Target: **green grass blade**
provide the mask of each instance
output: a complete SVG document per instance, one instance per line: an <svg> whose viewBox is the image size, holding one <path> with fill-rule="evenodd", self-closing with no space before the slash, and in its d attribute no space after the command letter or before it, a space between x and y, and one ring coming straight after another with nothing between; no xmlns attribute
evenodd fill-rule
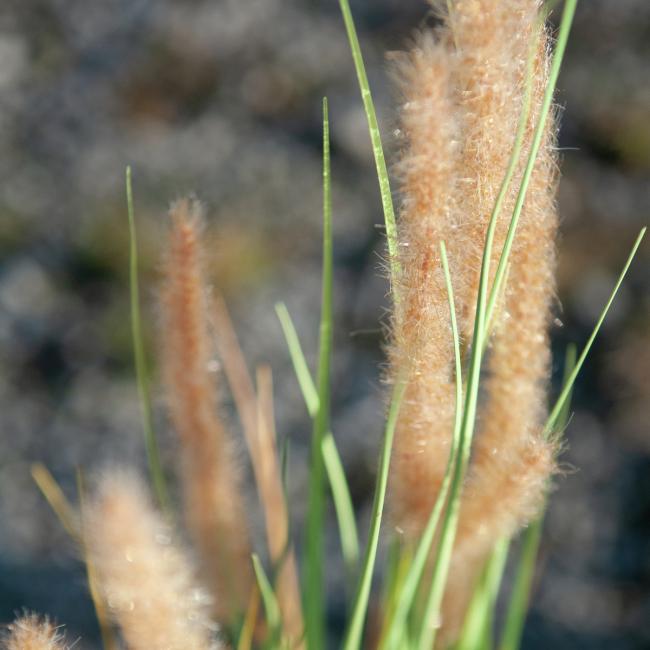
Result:
<svg viewBox="0 0 650 650"><path fill-rule="evenodd" d="M560 26L554 52L551 63L548 80L540 110L540 115L536 125L530 150L522 178L502 252L495 275L494 281L488 304L488 319L490 319L504 278L519 219L521 214L539 150L544 137L546 124L554 96L558 78L573 20L578 0L565 0ZM520 122L520 127L525 127L528 117ZM526 95L530 95L529 82L528 80ZM526 77L531 78L531 70ZM525 103L530 104L529 98ZM530 109L523 109L526 113Z"/></svg>
<svg viewBox="0 0 650 650"><path fill-rule="evenodd" d="M395 215L388 172L375 110L359 42L348 0L339 0L340 8L344 21L358 80L367 120L379 184L385 224L389 255L391 275L391 284L394 288L396 279L399 275L399 262L397 256L398 241Z"/></svg>
<svg viewBox="0 0 650 650"><path fill-rule="evenodd" d="M252 554L252 559L255 573L266 615L267 622L272 633L277 631L280 627L281 617L279 605L271 584L266 574L259 558L256 554Z"/></svg>
<svg viewBox="0 0 650 650"><path fill-rule="evenodd" d="M544 513L526 529L523 536L520 554L505 619L499 650L517 650L520 645L530 598L531 589L539 548L543 526ZM563 386L569 386L571 375L576 365L576 346L572 344L567 347L564 368ZM557 422L555 432L563 431L568 422L570 409L570 391Z"/></svg>
<svg viewBox="0 0 650 650"><path fill-rule="evenodd" d="M449 306L454 349L456 390L456 411L451 450L443 482L435 503L419 542L410 567L397 600L396 608L385 638L385 643L381 646L386 650L396 650L401 647L406 631L407 619L413 605L431 549L441 514L447 499L460 437L463 395L462 390L462 367L459 336L454 297L445 244L441 241L440 248Z"/></svg>
<svg viewBox="0 0 650 650"><path fill-rule="evenodd" d="M556 424L554 427L554 433L560 434L563 433L569 423L572 397L574 383L569 386L569 392L559 413ZM567 347L565 354L564 366L562 383L562 387L569 385L571 374L575 367L577 362L577 348L574 343L570 343Z"/></svg>
<svg viewBox="0 0 650 650"><path fill-rule="evenodd" d="M647 228L645 226L639 233L626 262L623 268L606 304L597 321L592 332L555 404L549 416L544 429L544 435L550 435L556 427L559 416L569 396L570 392L602 325L626 275L641 243L646 233Z"/></svg>
<svg viewBox="0 0 650 650"><path fill-rule="evenodd" d="M127 207L130 241L130 289L132 333L134 356L141 408L144 437L151 479L158 502L162 510L169 514L170 510L168 493L157 442L153 426L152 404L149 383L149 376L145 355L140 310L139 286L138 275L138 256L137 237L134 213L131 174L131 169L129 165L126 169L126 185Z"/></svg>
<svg viewBox="0 0 650 650"><path fill-rule="evenodd" d="M360 552L358 535L353 506L350 495L349 488L345 475L344 470L332 433L328 432L324 437L322 443L322 451L328 478L332 493L339 526L343 557L346 565L351 576L354 576L358 566Z"/></svg>
<svg viewBox="0 0 650 650"><path fill-rule="evenodd" d="M319 401L318 392L314 383L305 358L295 327L285 304L280 302L275 305L275 309L283 331L297 379L299 383L309 414L312 418L316 416L319 406Z"/></svg>
<svg viewBox="0 0 650 650"><path fill-rule="evenodd" d="M390 543L384 569L384 577L382 585L381 610L383 613L381 630L377 647L383 650L386 646L387 636L392 626L394 617L398 607L403 588L413 558L412 545L404 544L398 535L394 535Z"/></svg>
<svg viewBox="0 0 650 650"><path fill-rule="evenodd" d="M330 160L329 125L327 101L324 97L323 104L323 247L322 298L319 343L318 394L319 399L318 410L314 418L309 486L306 551L306 595L305 604L307 643L309 650L316 650L323 647L325 640L323 576L324 555L323 551L324 515L324 463L322 453L322 440L329 428L330 388L330 367L332 343L332 307L333 263Z"/></svg>
<svg viewBox="0 0 650 650"><path fill-rule="evenodd" d="M523 537L518 564L509 603L500 646L500 650L515 650L519 648L528 606L538 553L543 525L543 517L539 517L526 530Z"/></svg>
<svg viewBox="0 0 650 650"><path fill-rule="evenodd" d="M365 551L362 570L358 585L349 626L346 632L343 646L344 650L356 650L360 648L364 622L366 617L373 573L379 540L379 536L386 493L391 454L396 424L402 399L405 391L406 384L400 379L394 384L385 430L373 502L369 535Z"/></svg>
<svg viewBox="0 0 650 650"><path fill-rule="evenodd" d="M486 564L481 577L472 597L465 619L461 635L455 650L488 650L492 648L492 626L494 610L509 550L509 539L505 538L498 541Z"/></svg>
<svg viewBox="0 0 650 650"><path fill-rule="evenodd" d="M325 467L333 498L338 521L344 562L353 576L356 571L359 559L359 545L357 528L349 488L333 434L329 430L323 438L322 449ZM280 320L297 378L309 413L312 417L316 416L319 406L319 396L308 368L294 324L284 303L277 303L276 312Z"/></svg>

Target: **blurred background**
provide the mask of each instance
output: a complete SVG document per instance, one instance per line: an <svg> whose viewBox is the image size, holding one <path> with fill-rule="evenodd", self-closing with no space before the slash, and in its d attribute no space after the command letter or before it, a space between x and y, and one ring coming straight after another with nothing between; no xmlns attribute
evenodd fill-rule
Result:
<svg viewBox="0 0 650 650"><path fill-rule="evenodd" d="M382 423L383 391L380 381L386 284L379 263L383 248L382 217L366 125L344 31L335 0L5 0L0 9L0 548L0 622L8 622L23 606L57 616L79 648L97 647L97 633L78 553L30 478L30 464L44 462L74 501L76 467L90 473L111 461L145 464L130 344L124 167L132 164L142 263L143 298L151 359L155 359L155 300L159 256L169 201L192 191L206 203L211 273L227 297L251 366L269 360L274 370L279 432L291 440L290 484L296 521L302 516L309 424L272 306L278 299L287 301L311 363L316 349L320 291L321 181L321 96L329 95L333 153L336 319L333 392L334 428L365 528ZM650 244L644 244L578 383L564 460L568 471L557 483L546 524L539 579L526 629L525 648L650 648ZM564 109L560 142L563 160L558 317L553 333L557 377L567 342L584 343L639 229L650 221L650 4L645 0L591 0L580 4L557 96ZM389 158L394 154L395 98L388 78L386 53L404 47L415 30L433 21L422 0L352 0ZM157 423L166 463L172 467L175 450L158 389ZM340 625L343 598L333 596L330 615L333 629ZM332 523L331 552L339 554L335 527ZM340 582L340 571L327 571L333 584Z"/></svg>

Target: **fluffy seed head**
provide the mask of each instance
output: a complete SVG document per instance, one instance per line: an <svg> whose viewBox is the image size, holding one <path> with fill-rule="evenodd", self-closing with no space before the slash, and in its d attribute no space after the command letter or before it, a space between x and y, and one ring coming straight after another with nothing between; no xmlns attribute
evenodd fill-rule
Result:
<svg viewBox="0 0 650 650"><path fill-rule="evenodd" d="M101 481L95 498L84 515L84 520L89 559L97 573L99 584L112 615L120 627L128 647L132 650L148 650L152 648L171 650L213 650L217 647L212 639L213 631L206 614L209 601L206 592L196 586L189 560L172 540L169 528L154 510L142 484L133 474L122 471L113 471L105 475Z"/></svg>
<svg viewBox="0 0 650 650"><path fill-rule="evenodd" d="M214 350L209 331L208 294L202 263L202 217L200 205L189 200L180 200L170 210L171 225L168 244L163 266L164 280L161 296L161 346L163 370L171 418L180 440L182 453L182 479L187 521L197 546L217 603L216 615L222 622L230 622L244 610L253 584L249 541L241 488L241 474L231 437L218 410L216 374L211 372Z"/></svg>

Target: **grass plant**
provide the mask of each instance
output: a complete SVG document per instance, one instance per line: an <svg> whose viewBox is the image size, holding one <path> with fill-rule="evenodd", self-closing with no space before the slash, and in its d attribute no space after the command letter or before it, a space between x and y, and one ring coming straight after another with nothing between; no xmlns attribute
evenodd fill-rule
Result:
<svg viewBox="0 0 650 650"><path fill-rule="evenodd" d="M352 586L342 644L344 650L376 647L382 650L516 650L521 643L558 439L567 425L571 390L644 236L642 229L581 355L569 348L562 387L549 413L541 419L548 380L548 318L553 258L535 246L553 247L555 212L553 97L578 0L565 0L552 57L547 45L547 9L535 0L508 0L494 8L494 21L466 0L447 0L445 23L434 36L424 36L403 66L414 101L402 109L410 138L402 165L403 207L395 207L374 104L348 0L339 0L368 124L384 216L393 315L387 382L390 388L368 532L360 534L331 419L330 389L333 340L333 221L328 103L323 99L323 229L321 309L316 373L312 374L286 305L277 303L276 311L312 426L301 584L284 478L285 455L276 440L271 369L261 365L252 380L222 297L210 290L204 273L200 205L186 200L173 205L161 296L161 352L171 419L178 434L183 511L201 570L196 570L173 523L177 518L155 437L149 373L144 353L139 298L136 228L130 168L126 180L130 252L131 317L136 370L154 506L140 480L121 468L106 471L96 492L78 508L69 503L45 467L34 466L33 477L67 530L82 546L91 589L108 650L116 646L106 620L109 615L129 650L207 650L221 647L324 650L332 645L327 619L325 527L329 487L338 522L342 559ZM215 349L237 408L265 520L266 539L252 543L228 426L217 398L219 378L207 373ZM510 399L518 383L530 388L531 409L512 418L519 429L502 445L497 470L480 454L490 429L479 430L479 414L490 420L489 400ZM467 51L485 46L480 27L502 28L510 10L528 29L522 59L492 71ZM4 642L8 650L68 648L51 622L28 615L13 623ZM517 105L508 107L512 119L497 135L475 117L494 108L469 104L474 91L481 102L494 95L499 75ZM490 480L511 490L515 500L497 503L482 522L472 520L473 506L486 494L475 489ZM496 610L511 541L524 529L502 627ZM502 144L485 155L499 157L498 169L465 169L462 165L492 136ZM457 214L465 216L472 239L466 261ZM533 354L534 374L517 374L518 362ZM386 566L376 566L382 538L391 545ZM539 284L527 261L530 257L546 266ZM413 443L426 445L439 434L434 452L420 455ZM426 102L455 111L452 115L426 112ZM386 527L386 510L393 525L404 521L405 536L392 533L398 525ZM412 138L421 127L431 130L431 140ZM467 137L466 152L447 137ZM481 550L473 556L465 552L470 542ZM465 573L454 571L463 561L469 568ZM512 370L511 384L498 384ZM438 402L423 404L437 390Z"/></svg>

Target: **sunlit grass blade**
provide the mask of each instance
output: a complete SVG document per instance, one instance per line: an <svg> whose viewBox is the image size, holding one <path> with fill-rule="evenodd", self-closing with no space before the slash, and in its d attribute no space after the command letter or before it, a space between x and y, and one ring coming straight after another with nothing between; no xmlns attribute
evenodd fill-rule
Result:
<svg viewBox="0 0 650 650"><path fill-rule="evenodd" d="M535 570L543 526L544 512L524 531L517 567L503 627L502 637L499 645L500 650L517 650L520 645L526 616L530 600L531 588ZM576 346L572 344L567 347L564 368L564 375L562 385L567 386L576 364ZM554 433L558 433L564 430L568 424L570 408L571 390L570 390L556 425Z"/></svg>
<svg viewBox="0 0 650 650"><path fill-rule="evenodd" d="M307 523L306 556L306 583L305 606L307 645L312 650L322 647L325 639L323 570L324 560L324 465L322 453L322 440L329 429L330 409L330 371L332 339L333 256L329 124L327 99L323 98L323 244L321 317L319 339L318 392L318 410L314 418L312 441Z"/></svg>
<svg viewBox="0 0 650 650"><path fill-rule="evenodd" d="M266 620L270 630L273 635L277 635L279 631L280 627L281 618L279 605L271 584L269 580L258 556L253 553L252 558L255 573L266 615Z"/></svg>
<svg viewBox="0 0 650 650"><path fill-rule="evenodd" d="M339 526L343 557L346 565L351 576L354 576L358 566L360 552L358 535L353 506L343 466L332 433L328 432L322 440L322 452L332 493Z"/></svg>
<svg viewBox="0 0 650 650"><path fill-rule="evenodd" d="M348 0L339 0L340 7L344 21L358 80L367 120L375 162L381 197L388 245L391 276L391 284L394 288L395 281L399 274L399 262L397 256L397 228L388 172L375 110L359 42Z"/></svg>
<svg viewBox="0 0 650 650"><path fill-rule="evenodd" d="M463 403L462 366L459 335L453 290L445 244L440 242L441 259L446 285L452 330L455 364L456 400L455 421L449 458L440 491L419 542L410 567L402 588L396 601L396 609L387 632L384 643L381 647L387 650L396 650L401 647L406 630L407 618L411 610L431 549L440 518L448 496L450 486L460 439L460 431Z"/></svg>
<svg viewBox="0 0 650 650"><path fill-rule="evenodd" d="M349 626L346 632L343 646L344 650L356 650L360 647L364 623L366 616L373 573L379 540L379 536L386 493L391 454L396 424L402 399L406 388L406 383L400 379L394 384L385 430L373 502L369 535L365 551L362 569L352 610Z"/></svg>
<svg viewBox="0 0 650 650"><path fill-rule="evenodd" d="M647 228L645 226L639 233L626 262L610 295L608 300L597 321L591 334L561 392L547 420L544 430L544 434L548 436L556 429L557 422L571 391L577 377L595 340L613 302L627 273L641 243L646 233Z"/></svg>
<svg viewBox="0 0 650 650"><path fill-rule="evenodd" d="M31 466L31 473L32 477L65 530L75 541L80 542L81 534L79 517L78 514L65 496L59 485L47 468L42 463L36 463Z"/></svg>
<svg viewBox="0 0 650 650"><path fill-rule="evenodd" d="M343 556L349 571L353 575L356 570L359 559L359 545L357 528L349 488L335 440L332 433L328 431L323 438L322 445L322 450L327 476L332 492L339 527ZM317 415L319 404L319 396L309 370L294 324L284 303L277 303L276 312L281 323L294 368L309 414L313 417Z"/></svg>
<svg viewBox="0 0 650 650"><path fill-rule="evenodd" d="M492 626L494 610L509 550L509 540L504 538L497 543L490 556L472 596L465 619L460 638L454 650L490 650L492 646Z"/></svg>
<svg viewBox="0 0 650 650"><path fill-rule="evenodd" d="M126 169L126 189L130 244L130 254L129 258L130 278L131 322L132 327L133 349L141 408L143 429L150 474L154 490L160 507L169 514L169 499L158 447L153 425L153 415L148 373L141 322L138 271L138 256L137 237L134 213L131 174L131 169L129 165Z"/></svg>
<svg viewBox="0 0 650 650"><path fill-rule="evenodd" d="M95 611L104 649L109 650L114 650L118 647L109 621L104 601L98 589L96 575L87 555L83 528L84 492L81 472L77 471L77 486L80 504L80 514L75 509L65 496L59 485L46 467L39 462L31 466L31 475L65 530L82 551L89 590Z"/></svg>
<svg viewBox="0 0 650 650"><path fill-rule="evenodd" d="M315 417L318 411L319 403L318 391L314 383L299 340L298 335L285 303L280 302L275 305L276 313L280 322L286 341L296 376L298 381L310 416Z"/></svg>
<svg viewBox="0 0 650 650"><path fill-rule="evenodd" d="M385 575L383 583L382 605L380 609L383 613L381 630L377 647L384 648L396 612L399 605L399 601L412 561L413 554L411 544L403 544L399 536L394 535L390 545L385 566Z"/></svg>
<svg viewBox="0 0 650 650"><path fill-rule="evenodd" d="M250 596L248 605L237 643L237 650L251 650L253 642L255 627L257 621L259 608L260 593L258 588L254 586Z"/></svg>

